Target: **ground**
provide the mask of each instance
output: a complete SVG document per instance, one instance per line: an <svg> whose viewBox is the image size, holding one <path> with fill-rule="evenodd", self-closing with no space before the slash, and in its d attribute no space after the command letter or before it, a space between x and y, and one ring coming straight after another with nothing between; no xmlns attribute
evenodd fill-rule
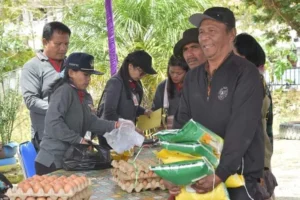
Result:
<svg viewBox="0 0 300 200"><path fill-rule="evenodd" d="M276 200L300 200L300 183L299 185L300 179L300 140L274 140L274 153L272 159L272 168L273 172L277 179L278 185L275 190Z"/></svg>

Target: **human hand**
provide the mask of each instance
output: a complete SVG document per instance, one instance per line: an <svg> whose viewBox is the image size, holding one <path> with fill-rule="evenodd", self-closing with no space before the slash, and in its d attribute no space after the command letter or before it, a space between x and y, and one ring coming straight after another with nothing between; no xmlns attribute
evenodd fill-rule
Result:
<svg viewBox="0 0 300 200"><path fill-rule="evenodd" d="M116 128L119 128L124 125L127 126L131 127L135 127L134 123L130 120L126 120L121 118L116 122Z"/></svg>
<svg viewBox="0 0 300 200"><path fill-rule="evenodd" d="M140 129L136 127L135 126L135 131L141 135L144 136L144 132Z"/></svg>
<svg viewBox="0 0 300 200"><path fill-rule="evenodd" d="M212 174L213 175L209 175L199 180L191 186L197 193L203 194L211 191L223 181L216 175ZM214 183L214 187L213 186Z"/></svg>
<svg viewBox="0 0 300 200"><path fill-rule="evenodd" d="M164 186L168 189L170 194L176 196L179 194L180 194L181 190L182 189L178 186L177 186L170 182L165 180L163 180L163 182Z"/></svg>
<svg viewBox="0 0 300 200"><path fill-rule="evenodd" d="M167 129L172 129L173 125L174 117L174 115L170 115L172 116L168 116L167 119Z"/></svg>
<svg viewBox="0 0 300 200"><path fill-rule="evenodd" d="M150 119L150 115L151 115L153 111L148 109L146 109L144 113L144 115L148 116Z"/></svg>
<svg viewBox="0 0 300 200"><path fill-rule="evenodd" d="M80 143L81 144L89 144L87 140L83 138L82 139Z"/></svg>
<svg viewBox="0 0 300 200"><path fill-rule="evenodd" d="M96 114L97 110L92 104L88 104L88 105L90 108L92 113L95 114Z"/></svg>

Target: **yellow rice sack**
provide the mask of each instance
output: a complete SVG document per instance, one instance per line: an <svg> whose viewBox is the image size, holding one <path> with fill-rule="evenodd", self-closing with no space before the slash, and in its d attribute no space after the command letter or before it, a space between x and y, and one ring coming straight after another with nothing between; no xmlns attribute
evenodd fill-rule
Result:
<svg viewBox="0 0 300 200"><path fill-rule="evenodd" d="M245 183L244 176L242 175L235 174L230 176L229 176L227 180L225 182L226 187L229 188L235 188L243 186Z"/></svg>
<svg viewBox="0 0 300 200"><path fill-rule="evenodd" d="M173 163L176 162L192 160L196 160L200 158L200 156L195 156L188 154L177 151L171 151L164 149L160 150L162 151L156 153L157 158L158 158L165 164Z"/></svg>

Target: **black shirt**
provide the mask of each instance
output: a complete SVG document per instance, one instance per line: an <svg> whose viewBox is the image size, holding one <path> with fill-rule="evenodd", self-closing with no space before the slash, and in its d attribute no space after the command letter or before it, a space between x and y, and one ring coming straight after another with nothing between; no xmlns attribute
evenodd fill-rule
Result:
<svg viewBox="0 0 300 200"><path fill-rule="evenodd" d="M193 119L219 135L224 139L224 146L222 152L219 166L216 170L216 174L224 181L231 175L243 171L246 176L248 175L254 178L261 178L264 165L264 140L262 131L261 116L261 112L263 97L263 87L259 73L255 66L245 59L237 56L232 53L221 65L212 77L210 88L210 95L208 99L208 84L204 64L188 72L185 79L180 103L174 121L174 128L181 128L188 120ZM242 157L244 161L244 165L242 168Z"/></svg>

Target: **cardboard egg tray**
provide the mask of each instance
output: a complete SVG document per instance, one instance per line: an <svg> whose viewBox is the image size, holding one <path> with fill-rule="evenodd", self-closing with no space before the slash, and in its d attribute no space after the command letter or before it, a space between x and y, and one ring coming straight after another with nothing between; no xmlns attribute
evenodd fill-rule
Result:
<svg viewBox="0 0 300 200"><path fill-rule="evenodd" d="M91 190L87 187L90 185L90 181L88 178L87 181L83 184L80 185L82 186L76 186L76 188L71 188L69 192L67 194L62 187L59 191L55 192L52 187L47 193L41 188L36 192L34 192L32 188L28 188L27 192L23 192L23 190L16 185L13 185L13 188L7 190L6 195L12 200L27 200L28 197L32 197L33 199L38 198L41 200L44 198L48 200L76 200L89 199L91 195Z"/></svg>
<svg viewBox="0 0 300 200"><path fill-rule="evenodd" d="M112 166L114 167L111 171L114 181L125 191L129 193L134 192L140 192L146 190L151 190L160 189L165 190L162 179L159 177L149 169L149 166L154 166L158 165L157 161L149 159L150 160L136 160L134 164L132 160L126 161L122 160L118 161L112 161Z"/></svg>
<svg viewBox="0 0 300 200"><path fill-rule="evenodd" d="M154 173L152 171L146 172L142 171L138 172L134 172L124 173L124 172L117 169L112 169L111 172L113 176L114 177L121 180L129 180L142 179L157 178L158 176Z"/></svg>
<svg viewBox="0 0 300 200"><path fill-rule="evenodd" d="M157 161L153 159L149 159L145 160L136 159L134 163L132 159L127 160L129 161L119 160L120 161L114 160L112 162L112 166L116 169L118 169L123 172L127 174L131 174L133 172L139 172L144 171L142 172L147 173L150 171L149 166L154 166L158 165Z"/></svg>
<svg viewBox="0 0 300 200"><path fill-rule="evenodd" d="M37 193L33 193L32 189L29 189L26 194L21 191L23 193L19 193L19 191L18 190L14 191L9 190L6 194L10 199L11 200L28 200L29 198L33 200L78 200L89 200L91 195L92 195L91 189L87 188L83 190L72 195L67 194L61 190L57 193L50 193L51 189L47 194L43 193L40 193L40 191Z"/></svg>
<svg viewBox="0 0 300 200"><path fill-rule="evenodd" d="M158 178L154 178L156 179L140 179L137 181L133 180L129 181L123 181L116 179L114 179L115 183L116 181L119 187L120 186L122 190L126 191L129 193L136 192L140 192L146 190L152 190L159 189L164 190L166 189L163 183L162 179Z"/></svg>

